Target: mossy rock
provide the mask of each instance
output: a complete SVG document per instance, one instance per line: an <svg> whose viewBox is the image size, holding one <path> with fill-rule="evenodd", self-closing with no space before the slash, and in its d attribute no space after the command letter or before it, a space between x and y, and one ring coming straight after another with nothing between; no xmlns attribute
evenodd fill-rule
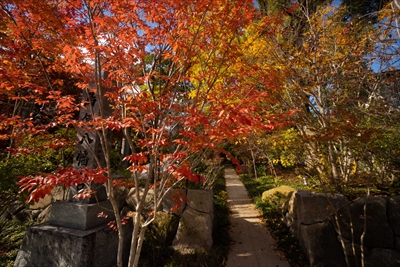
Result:
<svg viewBox="0 0 400 267"><path fill-rule="evenodd" d="M293 193L293 192L298 191L297 190L289 186L283 186L273 188L262 193L262 201L266 203L273 204L275 204L280 211L283 212L287 209L288 203Z"/></svg>

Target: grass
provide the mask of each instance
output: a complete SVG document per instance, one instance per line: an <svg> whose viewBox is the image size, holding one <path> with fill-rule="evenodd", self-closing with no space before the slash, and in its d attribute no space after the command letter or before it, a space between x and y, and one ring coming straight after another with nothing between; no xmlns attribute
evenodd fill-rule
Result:
<svg viewBox="0 0 400 267"><path fill-rule="evenodd" d="M261 210L267 226L277 243L278 248L284 253L288 261L292 267L305 267L309 266L307 261L297 241L283 222L281 213L277 211L276 206L272 204L268 204L261 201L261 196L264 191L276 187L277 183L277 180L271 176L263 176L256 179L242 174L240 177L247 190L249 195L253 200L257 208ZM290 185L295 186L292 182Z"/></svg>

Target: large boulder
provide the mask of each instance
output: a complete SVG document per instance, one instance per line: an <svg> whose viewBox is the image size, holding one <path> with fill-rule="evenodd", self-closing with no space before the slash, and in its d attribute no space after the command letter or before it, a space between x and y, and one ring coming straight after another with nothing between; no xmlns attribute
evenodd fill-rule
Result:
<svg viewBox="0 0 400 267"><path fill-rule="evenodd" d="M400 251L400 237L396 236L395 239L395 249Z"/></svg>
<svg viewBox="0 0 400 267"><path fill-rule="evenodd" d="M400 236L400 196L393 196L395 197L390 197L387 199L387 203L389 223L391 226L395 234L395 235Z"/></svg>
<svg viewBox="0 0 400 267"><path fill-rule="evenodd" d="M354 242L361 244L360 238L364 230L364 224L365 220L364 211L364 205L366 205L367 211L366 221L367 225L364 241L364 245L368 247L387 248L394 248L394 235L387 216L386 200L381 197L372 197L368 197L368 202L366 197L356 199L353 203L339 211L338 218L340 229L338 227L338 234L343 236L345 239L352 240L352 236L354 236Z"/></svg>
<svg viewBox="0 0 400 267"><path fill-rule="evenodd" d="M101 226L88 230L79 230L42 224L30 227L25 234L21 247L14 263L15 267L51 266L64 267L104 267L117 266L116 258L118 243L118 233L105 226ZM125 266L129 256L129 248L132 229L132 224L124 225L125 231L123 259Z"/></svg>
<svg viewBox="0 0 400 267"><path fill-rule="evenodd" d="M370 254L370 251L368 247L364 246L362 252L361 246L360 244L352 242L343 238L343 239L345 254L348 258L348 259L350 266L354 267L361 266L362 253L364 254L364 258ZM338 235L338 240L340 243L340 238Z"/></svg>
<svg viewBox="0 0 400 267"><path fill-rule="evenodd" d="M365 267L374 267L378 266L385 267L396 267L400 266L400 252L396 250L379 248L373 248L375 249L371 249L371 253L370 254L365 260Z"/></svg>
<svg viewBox="0 0 400 267"><path fill-rule="evenodd" d="M310 265L316 266L333 267L337 267L346 266L343 250L340 244L337 239L334 228L330 222L327 219L326 221L309 225L300 225L300 231L299 242L302 249L309 261Z"/></svg>
<svg viewBox="0 0 400 267"><path fill-rule="evenodd" d="M297 239L299 238L298 233L299 232L297 220L297 216L296 199L296 193L302 191L297 191L297 192L293 192L288 202L288 209L286 213L285 213L283 217L283 221L288 228L289 228L291 232Z"/></svg>
<svg viewBox="0 0 400 267"><path fill-rule="evenodd" d="M212 236L213 226L213 196L212 191L206 190L189 190L187 195L188 201L180 220L177 232L172 244L174 249L182 254L191 254L195 252L208 251L211 249L213 242Z"/></svg>
<svg viewBox="0 0 400 267"><path fill-rule="evenodd" d="M307 191L296 191L294 198L294 205L295 211L292 211L297 219L299 224L304 224L308 225L322 222L328 219L333 215L340 209L348 205L348 201L346 197L340 194L313 194Z"/></svg>
<svg viewBox="0 0 400 267"><path fill-rule="evenodd" d="M282 212L284 213L287 211L288 207L288 202L292 195L292 194L297 190L289 186L284 185L279 187L273 188L262 193L262 201L266 203L271 203L276 204L278 209Z"/></svg>

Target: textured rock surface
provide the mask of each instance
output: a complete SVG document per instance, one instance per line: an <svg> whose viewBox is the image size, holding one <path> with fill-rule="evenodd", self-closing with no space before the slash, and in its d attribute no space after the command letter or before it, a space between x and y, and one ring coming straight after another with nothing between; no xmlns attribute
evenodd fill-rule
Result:
<svg viewBox="0 0 400 267"><path fill-rule="evenodd" d="M45 223L49 221L50 220L51 210L52 205L50 205L42 211L40 213L38 216L36 221L39 223Z"/></svg>
<svg viewBox="0 0 400 267"><path fill-rule="evenodd" d="M326 220L332 216L335 212L348 204L347 198L342 195L338 194L333 195L329 194L312 194L306 191L299 191L295 193L296 195L295 205L296 209L296 217L299 224L308 224L306 225L322 222Z"/></svg>
<svg viewBox="0 0 400 267"><path fill-rule="evenodd" d="M388 214L389 222L393 229L394 233L398 236L400 236L400 196L395 196L387 199L388 205Z"/></svg>
<svg viewBox="0 0 400 267"><path fill-rule="evenodd" d="M400 196L386 198L374 196L359 198L350 203L341 195L327 196L320 194L312 194L306 191L297 191L292 196L289 202L288 212L284 215L284 221L291 229L311 263L322 266L345 266L345 260L340 238L343 239L345 251L348 257L350 266L361 266L361 245L360 238L364 231L364 222L367 226L364 241L364 254L366 266L399 266L400 238L397 234L400 229ZM368 212L364 216L364 206ZM336 222L335 214L339 215Z"/></svg>
<svg viewBox="0 0 400 267"><path fill-rule="evenodd" d="M77 203L65 201L61 201L59 202L54 202L52 205L52 211L50 217L49 223L52 225L72 228L82 230L86 230L106 223L114 219L114 214L112 211L112 204L108 201L92 204L81 203ZM108 216L99 216L100 212Z"/></svg>
<svg viewBox="0 0 400 267"><path fill-rule="evenodd" d="M212 237L213 223L213 198L212 191L198 190L188 190L188 201L180 220L177 232L172 244L173 248L183 254L189 254L198 251L207 251L212 248L213 241Z"/></svg>
<svg viewBox="0 0 400 267"><path fill-rule="evenodd" d="M28 229L23 241L22 245L14 264L15 267L44 267L48 266L67 267L105 267L116 266L116 258L118 237L117 233L108 228L100 227L84 231L46 225L38 225Z"/></svg>
<svg viewBox="0 0 400 267"><path fill-rule="evenodd" d="M376 248L372 249L370 254L365 260L365 267L396 267L400 266L400 252L395 250L379 248Z"/></svg>
<svg viewBox="0 0 400 267"><path fill-rule="evenodd" d="M335 267L346 266L343 251L341 246L337 239L334 229L332 225L329 221L324 221L326 222L316 223L312 225L300 225L300 238L299 242L311 265L329 267Z"/></svg>
<svg viewBox="0 0 400 267"><path fill-rule="evenodd" d="M386 201L383 197L369 197L367 204L367 227L364 241L364 245L368 247L394 248L394 235L387 216ZM348 211L347 208L340 211L339 216L340 227L342 236L348 240L352 239L350 220L352 221L355 242L360 244L360 238L364 230L364 206L366 202L366 198L364 197L356 200L349 206Z"/></svg>

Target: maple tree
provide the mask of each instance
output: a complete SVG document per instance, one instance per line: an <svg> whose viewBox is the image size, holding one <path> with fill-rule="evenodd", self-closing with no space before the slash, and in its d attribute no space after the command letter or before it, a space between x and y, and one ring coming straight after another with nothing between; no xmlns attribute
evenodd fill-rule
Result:
<svg viewBox="0 0 400 267"><path fill-rule="evenodd" d="M210 150L225 153L218 145L228 140L233 140L255 129L269 129L274 122L266 116L262 101L267 95L243 78L243 74L250 75L254 70L238 61L244 53L239 41L245 29L254 19L255 12L252 1L161 1L143 0L137 1L101 0L38 1L2 0L0 12L1 20L0 92L3 98L12 101L37 107L39 114L52 113L46 120L34 121L31 114L3 113L0 122L1 138L12 140L9 153L36 153L41 147L23 147L22 136L29 135L39 138L58 128L74 128L83 141L89 143L91 139L83 140L84 135L98 140L100 153L91 150L95 168L60 168L52 173L28 176L21 179L21 188L30 192L30 200L37 200L49 193L56 185L73 186L85 182L105 183L109 200L113 205L119 237L118 266L122 266L123 232L122 223L127 220L121 217L114 195L114 185L143 186L142 194L136 189L136 212L132 219L134 225L128 266L137 266L147 226L154 220L161 200L173 186L185 179L198 183L205 179L199 174L193 172L195 162ZM122 136L124 150L121 159L131 174L123 180L113 179L113 142ZM151 213L145 212L146 196L151 189L154 193ZM54 149L67 145L63 139L55 138L51 142ZM139 174L146 172L147 176L144 183L140 183ZM76 91L73 87L83 91L83 101ZM90 189L82 195L90 194Z"/></svg>

